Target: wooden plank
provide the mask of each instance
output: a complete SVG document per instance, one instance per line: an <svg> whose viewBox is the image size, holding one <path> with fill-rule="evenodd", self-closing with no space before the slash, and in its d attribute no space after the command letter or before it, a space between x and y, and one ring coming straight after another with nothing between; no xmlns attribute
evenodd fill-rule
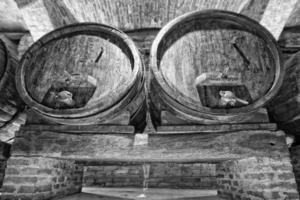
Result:
<svg viewBox="0 0 300 200"><path fill-rule="evenodd" d="M178 164L184 164L203 163L216 164L225 161L227 161L229 158L204 158L205 159L197 158L185 158L174 160L176 159L154 159L150 160L142 159L131 160L127 159L114 159L116 158L110 159L100 159L94 158L96 159L88 158L83 158L79 157L76 161L76 163L86 166L95 166L116 165L121 166L134 165L138 165L146 163L164 163L169 164L167 163ZM239 159L237 158L230 158L231 159Z"/></svg>
<svg viewBox="0 0 300 200"><path fill-rule="evenodd" d="M298 1L295 6L286 24L286 28L287 27L299 26L300 24L300 1Z"/></svg>
<svg viewBox="0 0 300 200"><path fill-rule="evenodd" d="M170 110L163 110L162 109L160 118L161 122L160 125L163 126L169 126L186 125L207 124L207 125L212 124L221 124L223 123L217 120L210 120L203 117L203 118L198 117L196 120L191 118L193 117L183 113L177 113L172 111L172 109L168 109ZM227 120L226 124L257 124L268 123L270 122L267 109L263 108L260 109L247 115L242 117L237 115L237 117L233 118L231 119L233 120Z"/></svg>
<svg viewBox="0 0 300 200"><path fill-rule="evenodd" d="M134 136L127 134L103 134L99 135L85 134L80 135L76 134L56 133L52 131L22 131L22 134L16 138L12 148L12 155L37 155L49 157L56 157L68 159L81 160L115 161L126 162L167 162L206 162L214 160L219 160L236 159L251 156L262 156L266 155L277 158L283 156L282 152L286 149L285 134L281 131L255 130L257 131L240 131L224 133L195 134L185 135L172 134L166 135L154 134L150 134L147 145L134 146Z"/></svg>
<svg viewBox="0 0 300 200"><path fill-rule="evenodd" d="M54 27L46 9L43 0L37 0L21 1L17 0L16 2L19 9L26 25L28 29L33 37L35 41L37 40L45 34L53 30L56 27Z"/></svg>
<svg viewBox="0 0 300 200"><path fill-rule="evenodd" d="M264 13L260 22L260 24L264 26L273 34L274 38L278 40L281 33L292 12L298 1L299 0L283 0L285 1L279 0L270 0L270 1Z"/></svg>
<svg viewBox="0 0 300 200"><path fill-rule="evenodd" d="M260 21L267 6L270 0L258 0L260 1L254 0L249 0L248 2L239 13L247 16L259 22Z"/></svg>
<svg viewBox="0 0 300 200"><path fill-rule="evenodd" d="M296 25L298 26L286 27L285 27L279 38L278 43L281 47L285 49L289 49L295 51L296 51L300 50L300 25Z"/></svg>
<svg viewBox="0 0 300 200"><path fill-rule="evenodd" d="M201 125L181 126L158 126L157 129L157 133L154 134L192 134L199 133L197 134L212 133L220 133L236 131L264 130L268 130L273 131L277 130L277 125L273 123L263 123L259 124L225 124L217 125L219 124L213 125Z"/></svg>
<svg viewBox="0 0 300 200"><path fill-rule="evenodd" d="M134 127L132 126L118 125L77 125L79 126L73 125L36 125L30 124L32 125L22 125L20 129L20 133L17 135L21 135L23 130L24 131L49 131L59 133L65 133L82 134L86 133L97 134L117 134L115 133L124 134L133 134L134 132Z"/></svg>

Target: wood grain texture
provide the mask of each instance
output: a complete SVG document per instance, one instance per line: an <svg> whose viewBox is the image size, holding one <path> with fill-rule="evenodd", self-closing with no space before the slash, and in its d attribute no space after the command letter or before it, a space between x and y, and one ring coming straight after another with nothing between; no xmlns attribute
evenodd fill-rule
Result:
<svg viewBox="0 0 300 200"><path fill-rule="evenodd" d="M159 119L160 124L156 122L158 126L157 128L159 128L159 126L173 126L196 125L201 124L208 125L213 125L217 127L218 125L226 123L223 121L227 119L224 119L220 118L218 122L218 120L208 119L204 117L200 118L194 118L184 113L176 112L173 111L169 109L170 111L164 110L158 113L160 116L158 118L156 113L154 113L153 120L156 121ZM237 115L236 117L232 117L231 120L225 122L230 126L235 124L239 125L239 124L243 125L252 124L258 125L257 124L269 123L270 121L268 114L267 109L262 108L255 112L249 114L243 115ZM163 107L168 107L168 104ZM156 110L153 108L152 106L153 110Z"/></svg>
<svg viewBox="0 0 300 200"><path fill-rule="evenodd" d="M298 1L295 5L288 19L288 20L285 25L287 27L299 26L300 24L300 16L299 18L300 10L300 2Z"/></svg>
<svg viewBox="0 0 300 200"><path fill-rule="evenodd" d="M264 123L260 124L233 124L213 125L204 125L178 126L161 126L157 127L157 134L186 134L205 133L221 133L237 131L241 131L262 130L266 130L275 131L277 130L277 126L276 124L268 123Z"/></svg>
<svg viewBox="0 0 300 200"><path fill-rule="evenodd" d="M243 8L240 13L241 14L245 15L257 21L260 21L265 10L270 0L259 0L261 1L253 0L249 0L245 6Z"/></svg>
<svg viewBox="0 0 300 200"><path fill-rule="evenodd" d="M117 29L108 26L92 23L82 23L68 26L58 29L43 37L31 46L22 58L16 81L20 95L27 105L37 112L39 117L46 120L61 124L85 125L90 124L100 124L111 120L111 124L116 124L119 118L119 124L123 124L128 118L136 124L143 125L145 109L144 75L144 68L138 50L132 40L125 34ZM129 116L123 117L118 117L129 111ZM34 119L33 115L27 119Z"/></svg>
<svg viewBox="0 0 300 200"><path fill-rule="evenodd" d="M160 28L168 22L178 16L191 11L209 9L218 9L227 10L240 13L244 6L248 5L250 0L230 0L226 1L220 0L214 0L210 1L206 0L167 0L141 0L137 1L133 0L129 0L125 2L121 0L97 0L93 1L85 0L65 0L61 1L51 0L39 0L35 1L16 1L24 19L35 40L50 31L68 24L79 22L95 22L110 25L125 30L129 30L152 27ZM38 20L37 18L42 19L44 20Z"/></svg>
<svg viewBox="0 0 300 200"><path fill-rule="evenodd" d="M57 133L61 133L82 134L90 133L93 134L133 134L134 132L134 127L130 126L126 126L114 125L116 126L110 125L88 125L84 126L74 125L42 125L33 124L29 125L23 125L20 129L21 133L23 131L41 131L39 132L48 131L53 131Z"/></svg>
<svg viewBox="0 0 300 200"><path fill-rule="evenodd" d="M274 38L266 29L256 22L241 15L229 12L213 10L214 11L202 11L190 13L177 18L165 26L158 34L152 45L150 63L153 76L151 84L151 99L155 117L160 125L161 116L160 111L165 110L190 123L228 123L240 122L252 112L266 105L275 95L281 86L284 72L281 63L280 53ZM248 100L247 104L240 106L222 107L220 93L224 89L233 92L239 99ZM225 78L221 78L225 74Z"/></svg>
<svg viewBox="0 0 300 200"><path fill-rule="evenodd" d="M218 9L231 11L243 14L257 21L261 20L268 4L268 10L262 22L267 27L273 30L278 29L276 34L278 37L285 24L289 25L298 23L298 15L299 5L294 4L296 0L283 2L275 0L263 0L259 1L253 0L230 0L226 1L220 0L170 0L166 1L162 0L138 0L140 1L129 0L125 2L121 0L97 0L93 1L85 0L71 0L55 1L57 0L20 1L16 0L18 6L25 21L35 40L39 38L43 35L52 30L70 24L80 22L96 22L110 25L125 30L129 30L152 27L160 28L168 22L176 17L188 12L207 9ZM283 12L276 10L276 6L279 8L285 7ZM276 19L276 23L271 24L273 19ZM282 20L278 18L281 16Z"/></svg>
<svg viewBox="0 0 300 200"><path fill-rule="evenodd" d="M122 85L127 85L132 78L132 69L130 60L124 52L117 46L100 37L81 35L70 37L68 37L53 41L50 42L34 53L29 62L26 62L27 70L24 78L26 79L26 87L31 97L38 102L41 103L49 89L54 85L63 82L74 74L80 74L80 83L76 84L75 87L85 89L81 93L81 95L85 95L88 85L84 80L89 76L96 79L96 89L89 101L94 102L108 95ZM98 63L95 61L101 50L103 48L103 53ZM111 96L112 99L119 98L116 96ZM123 94L113 94L122 96ZM108 104L113 102L105 102Z"/></svg>
<svg viewBox="0 0 300 200"><path fill-rule="evenodd" d="M273 35L276 39L279 39L279 37L292 12L298 1L299 0L287 0L283 1L279 0L270 0L270 1L264 13L260 22L260 24L267 28Z"/></svg>
<svg viewBox="0 0 300 200"><path fill-rule="evenodd" d="M52 25L52 24L51 20L45 7L44 2L43 0L36 0L22 1L17 0L16 2L19 9L21 13L21 15L28 29L32 35L35 41L37 40L45 34L51 31L56 28Z"/></svg>
<svg viewBox="0 0 300 200"><path fill-rule="evenodd" d="M284 49L293 50L291 51L296 52L300 50L300 25L298 25L296 26L286 27L281 34L278 41L279 45Z"/></svg>
<svg viewBox="0 0 300 200"><path fill-rule="evenodd" d="M228 75L241 76L240 80L250 93L252 101L255 101L263 96L270 88L274 80L275 72L272 67L273 60L272 55L265 42L260 38L247 32L230 29L223 29L219 28L218 30L192 30L177 40L164 52L163 56L160 60L160 68L165 79L171 87L175 88L187 97L191 98L201 104L197 90L195 85L195 81L198 76L204 73L220 73L224 72L225 68L229 67ZM232 45L232 42L236 37L238 41L237 44L247 57L251 64L246 66L242 57ZM172 37L168 39L172 42Z"/></svg>
<svg viewBox="0 0 300 200"><path fill-rule="evenodd" d="M211 1L203 0L196 0L192 1L182 0L170 0L166 1L162 0L138 1L130 0L125 2L121 0L100 0L94 1L82 0L78 1L70 0L64 0L71 13L80 21L87 21L103 23L112 25L121 29L134 29L154 27L161 27L174 18L185 13L196 10L211 9L218 9L229 10L239 12L247 2L247 0L237 0L235 1L231 0L227 1L215 0Z"/></svg>
<svg viewBox="0 0 300 200"><path fill-rule="evenodd" d="M218 161L232 159L236 159L251 156L265 156L277 158L283 156L282 153L287 147L285 141L285 135L282 131L277 132L264 130L252 131L239 131L226 133L213 133L205 134L205 133L185 135L165 135L155 134L149 135L148 145L142 146L133 146L134 137L129 135L120 134L90 135L85 134L81 135L58 133L51 131L28 131L20 132L12 148L12 155L40 155L50 157L56 157L80 160L114 161L131 162L140 161L149 162L201 162Z"/></svg>

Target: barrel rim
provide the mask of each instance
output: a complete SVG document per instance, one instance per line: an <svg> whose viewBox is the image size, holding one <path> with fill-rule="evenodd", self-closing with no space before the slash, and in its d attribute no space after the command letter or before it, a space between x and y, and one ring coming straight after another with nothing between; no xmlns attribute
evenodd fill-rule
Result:
<svg viewBox="0 0 300 200"><path fill-rule="evenodd" d="M211 9L207 10L197 11L187 13L176 18L171 21L162 28L157 35L151 47L150 66L151 70L154 77L160 85L161 91L163 95L168 97L173 100L172 102L176 104L180 104L179 107L184 109L184 112L188 112L194 116L203 116L203 114L218 119L219 115L228 116L232 115L234 116L242 114L254 112L268 103L278 92L283 81L284 73L281 56L281 52L275 39L271 33L264 27L254 20L246 16L232 12L220 10ZM222 109L212 109L203 106L199 106L197 102L191 99L190 99L179 91L169 85L164 78L164 77L159 68L158 52L160 45L164 38L180 25L188 21L205 20L209 19L225 19L241 25L242 26L249 26L248 32L256 34L266 42L274 60L275 70L275 75L272 86L269 89L264 95L250 105L238 108L234 108L228 109L228 112L222 112ZM200 111L202 114L198 115Z"/></svg>
<svg viewBox="0 0 300 200"><path fill-rule="evenodd" d="M119 103L126 95L129 91L133 90L135 84L140 81L139 78L143 72L142 67L143 69L142 62L137 49L133 41L125 33L118 29L107 25L96 23L76 23L56 29L48 33L42 37L37 41L26 51L22 57L18 68L16 74L16 81L17 89L21 97L28 106L41 113L51 118L58 118L71 119L84 117L92 115L106 111L111 109ZM56 40L60 38L67 37L69 34L78 35L82 34L85 33L88 35L92 35L97 36L96 33L100 33L109 34L113 37L117 38L124 43L128 49L131 55L133 68L132 73L132 78L127 85L121 87L123 95L118 97L115 102L105 106L98 101L94 104L80 108L66 109L60 110L47 107L38 102L32 98L27 90L25 82L25 72L26 66L24 65L25 61L31 57L32 52L33 52L49 42ZM109 94L101 98L102 99L108 98Z"/></svg>

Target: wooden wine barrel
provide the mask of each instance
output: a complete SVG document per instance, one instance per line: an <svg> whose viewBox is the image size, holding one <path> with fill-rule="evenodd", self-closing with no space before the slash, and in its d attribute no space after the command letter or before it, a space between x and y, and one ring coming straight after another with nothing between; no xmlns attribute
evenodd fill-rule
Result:
<svg viewBox="0 0 300 200"><path fill-rule="evenodd" d="M15 71L18 64L16 58L12 57L12 56L6 45L2 39L0 37L0 97L0 129L1 129L5 127L17 116L19 111L23 109L22 103L18 95L17 90L15 84Z"/></svg>
<svg viewBox="0 0 300 200"><path fill-rule="evenodd" d="M44 118L53 122L61 124L79 125L100 124L106 124L125 113L130 113L130 117L131 123L143 125L143 120L145 116L145 102L144 79L144 68L139 53L132 40L124 33L114 28L100 24L86 23L67 26L49 33L33 44L22 57L17 73L16 78L17 88L22 98L29 107Z"/></svg>
<svg viewBox="0 0 300 200"><path fill-rule="evenodd" d="M185 14L173 20L160 30L152 45L150 63L152 72L151 93L151 103L152 117L157 125L161 124L162 111L166 111L176 117L191 124L237 123L242 121L265 106L276 94L282 83L284 71L282 67L281 54L274 38L265 28L252 19L235 13L217 10L204 10Z"/></svg>

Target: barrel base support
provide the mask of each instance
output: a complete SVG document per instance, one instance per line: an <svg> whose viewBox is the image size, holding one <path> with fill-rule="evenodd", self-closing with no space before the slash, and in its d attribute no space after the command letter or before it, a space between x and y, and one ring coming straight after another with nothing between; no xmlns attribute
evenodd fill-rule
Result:
<svg viewBox="0 0 300 200"><path fill-rule="evenodd" d="M17 137L12 146L12 156L8 159L2 194L7 200L18 199L48 199L45 197L58 197L62 195L66 195L80 191L82 183L82 165L114 163L137 162L135 163L156 162L193 163L209 163L216 164L216 175L218 186L218 193L221 198L232 200L240 199L277 200L288 199L295 200L299 199L296 182L287 145L285 141L285 133L281 131L260 130L234 131L219 133L206 133L200 134L196 133L187 135L181 134L173 134L165 135L154 133L148 135L148 144L139 149L133 146L134 135L130 134L125 135L117 134L81 134L59 133L48 131L29 131L21 130L22 134Z"/></svg>
<svg viewBox="0 0 300 200"><path fill-rule="evenodd" d="M268 114L267 109L261 107L258 111L251 113L247 116L242 118L243 117L237 117L231 120L225 120L223 121L222 119L218 120L209 120L204 118L190 119L192 118L186 115L177 113L175 114L171 112L166 110L162 110L161 113L161 126L178 125L188 125L205 124L203 125L210 124L240 124L261 123L269 123L269 118Z"/></svg>
<svg viewBox="0 0 300 200"><path fill-rule="evenodd" d="M157 134L199 134L218 133L222 133L238 131L246 131L259 130L263 130L276 131L277 129L277 124L273 123L258 123L254 124L248 123L250 124L226 124L206 125L189 125L169 126L158 126L156 130L157 130Z"/></svg>
<svg viewBox="0 0 300 200"><path fill-rule="evenodd" d="M38 132L36 131L43 132L61 133L72 134L103 134L134 134L134 127L132 126L118 125L56 125L36 124L26 124L28 125L23 125L21 126L19 131L16 136L23 136L24 133L33 132Z"/></svg>
<svg viewBox="0 0 300 200"><path fill-rule="evenodd" d="M112 117L102 120L101 119L97 120L97 114L93 116L88 117L86 118L90 118L90 121L85 119L84 120L86 121L85 124L105 125L129 125L130 121L130 112L126 110L122 111L124 112L120 112L117 116ZM27 124L51 124L55 125L62 124L67 124L69 123L65 123L63 119L58 120L62 123L58 123L55 119L56 118L48 117L32 109L28 109L27 112ZM78 123L74 122L74 124L80 124ZM86 125L82 124L81 125L85 126Z"/></svg>

